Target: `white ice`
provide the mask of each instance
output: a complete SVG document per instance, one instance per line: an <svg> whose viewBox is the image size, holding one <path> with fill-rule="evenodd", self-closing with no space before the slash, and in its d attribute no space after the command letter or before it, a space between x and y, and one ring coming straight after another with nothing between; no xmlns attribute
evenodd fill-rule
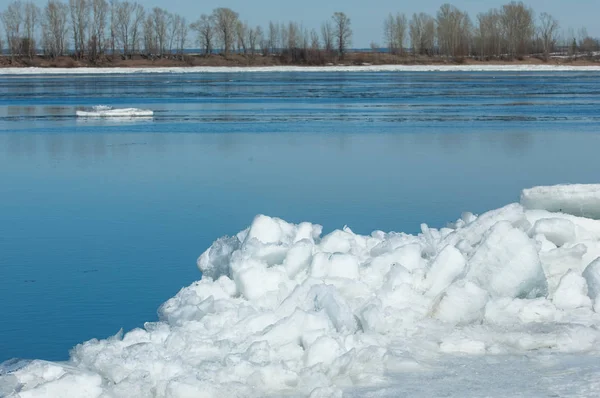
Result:
<svg viewBox="0 0 600 398"><path fill-rule="evenodd" d="M74 68L48 68L32 67L0 68L0 75L58 74L62 75L79 74L129 74L152 73L228 73L251 72L459 72L463 71L472 72L482 71L493 72L577 72L600 72L600 66L544 65L375 65L347 66L333 65L331 66L278 66L256 67L155 67L125 68L121 67L105 68L84 67Z"/></svg>
<svg viewBox="0 0 600 398"><path fill-rule="evenodd" d="M536 397L600 397L600 221L582 216L593 214L600 205L595 185L564 185L552 187L538 187L523 191L521 201L477 216L468 212L447 227L436 229L423 224L419 235L377 231L363 237L346 227L323 236L321 226L308 223L294 224L262 215L256 217L248 229L218 240L197 259L203 278L178 293L159 308L159 321L103 340L91 340L75 346L67 363L52 363L38 360L0 365L0 397L244 397L277 396L343 397L385 396Z"/></svg>
<svg viewBox="0 0 600 398"><path fill-rule="evenodd" d="M100 105L92 107L90 110L77 110L75 114L79 117L90 118L125 118L142 117L146 118L154 115L152 110L133 108L113 108L108 106Z"/></svg>

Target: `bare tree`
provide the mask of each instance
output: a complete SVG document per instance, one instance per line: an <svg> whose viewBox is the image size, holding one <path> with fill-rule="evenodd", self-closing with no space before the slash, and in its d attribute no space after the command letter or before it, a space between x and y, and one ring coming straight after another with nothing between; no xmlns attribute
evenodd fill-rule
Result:
<svg viewBox="0 0 600 398"><path fill-rule="evenodd" d="M321 27L321 33L323 44L323 46L326 52L329 53L333 52L333 47L334 37L333 28L330 22L328 21L324 23L323 23Z"/></svg>
<svg viewBox="0 0 600 398"><path fill-rule="evenodd" d="M133 13L134 4L127 1L119 2L115 0L114 4L115 8L114 25L116 41L118 41L119 45L123 50L123 53L125 57L129 54L129 47L131 31L132 27L131 16Z"/></svg>
<svg viewBox="0 0 600 398"><path fill-rule="evenodd" d="M156 28L155 30L153 15L149 14L146 18L143 24L143 34L144 48L146 55L153 56L159 52L158 49L156 35Z"/></svg>
<svg viewBox="0 0 600 398"><path fill-rule="evenodd" d="M289 36L288 27L285 23L280 23L278 30L279 30L279 41L278 48L283 51L283 50L288 48Z"/></svg>
<svg viewBox="0 0 600 398"><path fill-rule="evenodd" d="M43 46L45 54L52 58L63 55L65 50L68 30L67 19L68 19L69 7L58 0L49 0L44 9L43 24Z"/></svg>
<svg viewBox="0 0 600 398"><path fill-rule="evenodd" d="M23 10L22 3L18 0L10 4L7 9L0 14L0 19L2 20L5 30L7 43L12 57L14 57L22 54L21 30L23 21Z"/></svg>
<svg viewBox="0 0 600 398"><path fill-rule="evenodd" d="M216 8L213 12L217 34L221 44L224 55L227 56L232 48L234 42L238 19L238 14L229 8Z"/></svg>
<svg viewBox="0 0 600 398"><path fill-rule="evenodd" d="M36 45L37 43L35 39L35 30L38 23L39 18L41 14L38 6L31 2L26 2L24 9L24 27L25 35L22 39L22 49L23 55L27 56L31 59L35 55Z"/></svg>
<svg viewBox="0 0 600 398"><path fill-rule="evenodd" d="M253 29L248 29L247 34L247 40L250 54L253 59L256 54L257 47L263 39L263 34L262 29L259 25Z"/></svg>
<svg viewBox="0 0 600 398"><path fill-rule="evenodd" d="M250 29L247 24L240 21L238 21L236 27L237 49L242 51L246 55L248 51L248 45L247 41L248 37L248 32Z"/></svg>
<svg viewBox="0 0 600 398"><path fill-rule="evenodd" d="M183 56L188 35L189 25L184 17L180 17L178 21L178 27L176 32L177 40L177 47L178 45L177 51L183 61Z"/></svg>
<svg viewBox="0 0 600 398"><path fill-rule="evenodd" d="M191 29L196 32L197 36L198 43L200 44L200 48L204 50L204 54L208 56L212 53L213 47L214 33L215 35L214 25L212 16L202 14L199 20L191 25Z"/></svg>
<svg viewBox="0 0 600 398"><path fill-rule="evenodd" d="M414 14L409 24L409 32L414 55L421 54L433 55L434 50L435 32L435 20L430 15L423 13L418 14Z"/></svg>
<svg viewBox="0 0 600 398"><path fill-rule="evenodd" d="M407 20L405 14L398 13L395 16L390 13L384 22L384 35L390 52L394 54L401 54L403 51L407 25Z"/></svg>
<svg viewBox="0 0 600 398"><path fill-rule="evenodd" d="M437 14L437 22L438 44L441 54L454 57L468 55L469 51L469 47L471 40L471 22L467 14L462 12L454 6L447 3L441 6Z"/></svg>
<svg viewBox="0 0 600 398"><path fill-rule="evenodd" d="M89 21L89 12L87 0L69 0L69 5L71 21L71 28L73 36L73 43L76 57L81 58L84 56L87 42L86 33L88 29Z"/></svg>
<svg viewBox="0 0 600 398"><path fill-rule="evenodd" d="M319 36L316 30L315 29L311 29L310 34L310 46L312 50L319 50L320 48L320 41Z"/></svg>
<svg viewBox="0 0 600 398"><path fill-rule="evenodd" d="M107 20L109 9L109 5L106 0L91 0L91 11L90 30L88 35L89 39L88 48L90 53L89 55L92 60L94 60L105 52L106 45L105 40L106 40L105 33L107 25Z"/></svg>
<svg viewBox="0 0 600 398"><path fill-rule="evenodd" d="M531 45L532 39L534 32L534 26L533 13L532 9L526 6L521 2L514 1L503 6L501 13L501 21L505 39L507 44L507 50L509 55L518 57L522 56L528 52Z"/></svg>
<svg viewBox="0 0 600 398"><path fill-rule="evenodd" d="M139 51L140 44L143 27L143 23L145 18L145 12L144 8L141 4L137 3L133 3L132 10L131 18L130 47L130 59L131 55L136 53L136 50Z"/></svg>
<svg viewBox="0 0 600 398"><path fill-rule="evenodd" d="M173 46L175 42L176 46L177 38L177 31L179 30L179 26L182 20L182 17L176 14L168 13L168 40L169 54L173 54Z"/></svg>
<svg viewBox="0 0 600 398"><path fill-rule="evenodd" d="M352 31L350 25L351 22L344 12L335 12L332 17L334 24L334 34L336 39L338 52L342 59L348 47L351 43L352 35Z"/></svg>
<svg viewBox="0 0 600 398"><path fill-rule="evenodd" d="M156 46L160 56L164 55L168 41L169 14L167 11L161 8L155 7L152 14L153 24L155 31Z"/></svg>
<svg viewBox="0 0 600 398"><path fill-rule="evenodd" d="M295 22L289 22L287 30L287 49L290 50L300 47L301 39L301 29L299 25Z"/></svg>
<svg viewBox="0 0 600 398"><path fill-rule="evenodd" d="M279 39L280 33L278 24L274 23L270 21L269 23L268 38L268 46L270 50L271 53L274 53L278 51Z"/></svg>
<svg viewBox="0 0 600 398"><path fill-rule="evenodd" d="M542 42L544 54L545 59L548 60L550 51L552 51L556 41L556 37L559 26L559 22L549 14L544 12L540 16L540 24L538 28L539 34Z"/></svg>
<svg viewBox="0 0 600 398"><path fill-rule="evenodd" d="M503 36L501 18L500 12L496 9L492 9L486 13L480 13L477 17L478 24L477 31L477 50L480 56L485 57L501 55L501 48L503 41Z"/></svg>

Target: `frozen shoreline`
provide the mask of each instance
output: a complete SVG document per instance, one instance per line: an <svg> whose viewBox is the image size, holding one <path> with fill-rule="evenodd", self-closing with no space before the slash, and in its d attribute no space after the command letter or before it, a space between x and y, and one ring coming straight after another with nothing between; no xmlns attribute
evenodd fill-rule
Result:
<svg viewBox="0 0 600 398"><path fill-rule="evenodd" d="M0 68L0 76L11 75L67 75L90 74L144 74L179 73L247 73L270 72L600 72L600 66L534 65L371 65L367 66L280 66L258 67L235 67L231 66L221 67L113 67L99 68L91 67L69 68L46 68L34 67Z"/></svg>
<svg viewBox="0 0 600 398"><path fill-rule="evenodd" d="M220 238L197 259L202 279L182 289L159 308L159 321L146 323L144 328L77 345L66 364L41 361L6 363L0 367L0 396L17 397L183 397L258 396L274 395L324 397L359 396L550 396L596 397L600 392L600 185L561 185L523 190L520 201L477 216L467 212L447 227L435 229L423 224L420 235L378 231L360 236L346 227L321 237L322 226L309 223L294 224L259 214L248 228L231 237Z"/></svg>

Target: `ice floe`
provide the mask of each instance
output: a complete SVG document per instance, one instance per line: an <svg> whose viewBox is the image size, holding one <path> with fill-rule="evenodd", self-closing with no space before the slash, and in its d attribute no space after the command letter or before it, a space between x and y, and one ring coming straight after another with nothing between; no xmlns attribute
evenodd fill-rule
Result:
<svg viewBox="0 0 600 398"><path fill-rule="evenodd" d="M248 228L233 236L220 238L197 259L202 279L183 289L159 308L159 321L103 340L91 340L75 346L67 363L12 362L0 366L0 392L10 397L224 397L293 396L329 397L354 396L596 396L600 395L600 221L595 219L600 208L599 185L564 185L523 190L520 201L478 216L468 213L440 230L423 224L420 235L378 231L362 236L345 227L322 237L322 226L309 223L293 224L259 214Z"/></svg>
<svg viewBox="0 0 600 398"><path fill-rule="evenodd" d="M96 106L88 110L76 110L76 114L78 117L89 118L119 118L150 117L154 114L152 110L133 108L115 108L107 106L101 105Z"/></svg>

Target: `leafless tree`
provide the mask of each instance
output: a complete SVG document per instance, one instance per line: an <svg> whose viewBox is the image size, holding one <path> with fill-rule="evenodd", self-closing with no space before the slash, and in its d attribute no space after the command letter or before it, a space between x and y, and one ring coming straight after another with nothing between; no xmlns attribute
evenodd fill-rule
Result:
<svg viewBox="0 0 600 398"><path fill-rule="evenodd" d="M550 51L552 51L557 39L556 37L559 26L559 22L549 14L544 12L539 17L540 24L538 28L538 31L542 42L544 54L545 59L548 60Z"/></svg>
<svg viewBox="0 0 600 398"><path fill-rule="evenodd" d="M106 46L105 39L106 41L105 33L107 25L107 19L109 11L109 5L106 0L91 0L91 10L90 31L88 35L89 39L88 47L91 54L89 55L92 60L94 60L100 55L104 54Z"/></svg>
<svg viewBox="0 0 600 398"><path fill-rule="evenodd" d="M300 47L301 43L301 29L299 25L295 22L289 22L287 30L287 49L290 50Z"/></svg>
<svg viewBox="0 0 600 398"><path fill-rule="evenodd" d="M238 13L228 8L216 8L213 12L217 34L221 44L224 55L227 56L232 48L234 43L238 19Z"/></svg>
<svg viewBox="0 0 600 398"><path fill-rule="evenodd" d="M471 23L468 15L450 4L447 3L441 6L437 14L437 24L438 44L441 54L454 57L468 55L469 51L469 47L471 40Z"/></svg>
<svg viewBox="0 0 600 398"><path fill-rule="evenodd" d="M238 21L236 27L236 31L237 47L238 51L242 50L245 55L248 51L248 32L250 29L247 24L240 21Z"/></svg>
<svg viewBox="0 0 600 398"><path fill-rule="evenodd" d="M278 51L279 47L279 38L280 34L279 29L279 25L275 23L271 22L269 22L268 37L268 46L270 50L271 53L274 53Z"/></svg>
<svg viewBox="0 0 600 398"><path fill-rule="evenodd" d="M25 34L21 41L23 55L29 56L30 60L35 54L36 46L37 42L35 39L35 31L41 14L38 6L31 2L26 2L24 8L24 30Z"/></svg>
<svg viewBox="0 0 600 398"><path fill-rule="evenodd" d="M214 33L215 35L214 25L212 16L202 14L199 20L191 25L191 29L196 32L197 36L198 43L200 44L200 48L203 49L205 55L209 56L212 52L213 48Z"/></svg>
<svg viewBox="0 0 600 398"><path fill-rule="evenodd" d="M250 53L250 54L253 59L256 54L257 45L263 40L263 34L262 29L259 25L253 29L248 29L247 34L247 40Z"/></svg>
<svg viewBox="0 0 600 398"><path fill-rule="evenodd" d="M23 7L21 2L18 0L10 4L9 5L6 10L0 13L0 19L2 20L5 30L7 43L12 57L18 56L22 54L21 30L24 17L23 14Z"/></svg>
<svg viewBox="0 0 600 398"><path fill-rule="evenodd" d="M404 47L405 38L407 27L407 20L405 15L401 13L397 13L396 15L389 14L384 23L384 35L390 52L394 54L402 54Z"/></svg>
<svg viewBox="0 0 600 398"><path fill-rule="evenodd" d="M179 54L183 60L183 56L188 35L189 27L185 18L181 16L178 22L178 27L176 31L177 43L178 48L177 49L178 54Z"/></svg>
<svg viewBox="0 0 600 398"><path fill-rule="evenodd" d="M495 56L500 56L503 39L501 16L500 12L496 9L492 9L486 13L480 13L477 17L477 36L476 40L477 44L477 50L480 56L484 57Z"/></svg>
<svg viewBox="0 0 600 398"><path fill-rule="evenodd" d="M334 25L334 35L336 39L336 42L339 55L343 58L346 51L348 47L351 43L352 35L352 31L350 25L351 23L350 18L347 17L345 13L341 12L335 12L332 17Z"/></svg>
<svg viewBox="0 0 600 398"><path fill-rule="evenodd" d="M153 56L159 53L158 49L155 29L153 15L149 14L145 19L143 25L143 37L144 47L145 53L149 56Z"/></svg>
<svg viewBox="0 0 600 398"><path fill-rule="evenodd" d="M423 13L418 14L414 14L409 24L409 33L414 54L422 54L433 55L435 42L435 20L430 15Z"/></svg>
<svg viewBox="0 0 600 398"><path fill-rule="evenodd" d="M507 50L509 55L519 57L525 55L529 50L534 32L534 22L532 9L526 6L521 2L514 1L503 6L501 13L501 21L505 39L507 44Z"/></svg>
<svg viewBox="0 0 600 398"><path fill-rule="evenodd" d="M65 4L57 0L49 0L44 9L43 21L42 25L43 29L43 46L45 54L52 58L63 55L66 47L68 29L67 18L68 20L69 7Z"/></svg>
<svg viewBox="0 0 600 398"><path fill-rule="evenodd" d="M333 48L334 36L333 28L330 22L328 21L324 23L323 23L321 27L321 33L324 50L328 53L329 53L333 52Z"/></svg>
<svg viewBox="0 0 600 398"><path fill-rule="evenodd" d="M279 41L278 48L283 51L283 50L288 48L289 36L288 27L285 23L280 23L279 26Z"/></svg>
<svg viewBox="0 0 600 398"><path fill-rule="evenodd" d="M174 14L169 13L168 18L168 41L169 53L172 54L173 52L173 45L177 46L177 33L179 29L180 24L183 19L180 15Z"/></svg>
<svg viewBox="0 0 600 398"><path fill-rule="evenodd" d="M320 41L319 36L316 30L315 29L311 29L310 34L310 46L312 50L319 50L320 48Z"/></svg>
<svg viewBox="0 0 600 398"><path fill-rule="evenodd" d="M159 55L162 56L166 51L166 47L168 43L169 14L166 10L158 7L154 7L152 13L153 23L155 31L155 35L156 45Z"/></svg>
<svg viewBox="0 0 600 398"><path fill-rule="evenodd" d="M81 58L84 56L87 42L86 33L88 31L89 19L90 14L89 13L88 4L87 0L69 0L69 4L71 23L71 29L73 36L73 41L76 58Z"/></svg>
<svg viewBox="0 0 600 398"><path fill-rule="evenodd" d="M133 8L131 18L131 32L130 36L131 40L129 48L130 48L130 56L138 51L140 46L141 37L143 29L143 24L145 17L145 9L141 4L137 3L133 3Z"/></svg>

